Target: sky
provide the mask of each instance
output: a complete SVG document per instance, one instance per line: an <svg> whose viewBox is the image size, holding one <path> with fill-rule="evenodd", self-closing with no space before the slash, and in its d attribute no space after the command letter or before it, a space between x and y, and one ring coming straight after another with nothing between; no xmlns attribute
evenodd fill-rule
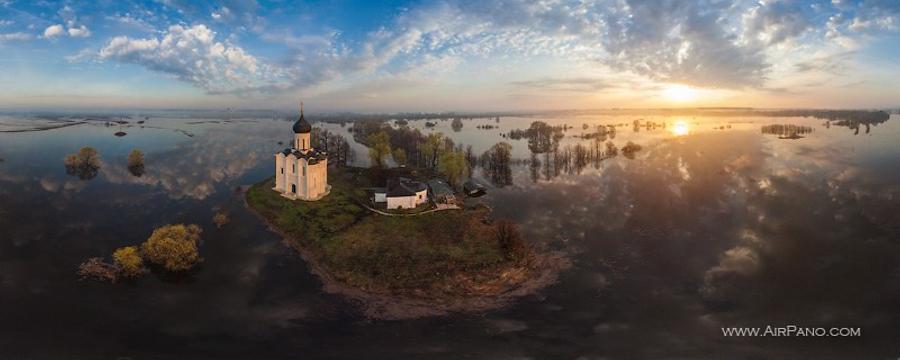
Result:
<svg viewBox="0 0 900 360"><path fill-rule="evenodd" d="M235 0L212 2L170 0L148 1L39 1L0 0L0 109L108 108L293 109L301 98L311 111L395 112L400 111L496 111L662 107L728 106L774 108L879 108L900 106L900 0L825 1L613 0L485 1L271 1Z"/></svg>

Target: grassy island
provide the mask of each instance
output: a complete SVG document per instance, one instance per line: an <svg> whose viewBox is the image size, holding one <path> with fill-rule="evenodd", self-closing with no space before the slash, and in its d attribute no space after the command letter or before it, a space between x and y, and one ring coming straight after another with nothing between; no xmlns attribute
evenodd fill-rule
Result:
<svg viewBox="0 0 900 360"><path fill-rule="evenodd" d="M507 221L488 221L490 210L483 206L459 210L447 210L412 216L388 216L374 213L362 205L366 199L365 189L386 176L368 169L330 169L331 193L317 202L290 201L272 190L274 179L269 179L251 187L246 194L247 204L285 238L286 242L301 253L327 287L368 304L367 314L375 317L390 318L407 317L495 307L490 300L500 303L510 296L519 296L529 292L525 283L536 278L547 280L545 258L535 254L522 238L513 224Z"/></svg>

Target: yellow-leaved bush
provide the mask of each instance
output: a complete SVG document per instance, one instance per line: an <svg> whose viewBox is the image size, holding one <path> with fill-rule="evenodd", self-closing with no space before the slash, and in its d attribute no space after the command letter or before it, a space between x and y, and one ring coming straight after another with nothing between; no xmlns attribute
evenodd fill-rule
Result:
<svg viewBox="0 0 900 360"><path fill-rule="evenodd" d="M119 268L119 273L127 277L136 277L141 275L146 272L146 269L138 247L134 246L129 246L127 247L119 248L112 255L114 263Z"/></svg>
<svg viewBox="0 0 900 360"><path fill-rule="evenodd" d="M167 225L156 229L146 241L140 246L145 259L153 263L161 266L167 270L176 272L190 270L194 265L202 260L199 254L198 247L202 230L198 225L174 224L176 225Z"/></svg>

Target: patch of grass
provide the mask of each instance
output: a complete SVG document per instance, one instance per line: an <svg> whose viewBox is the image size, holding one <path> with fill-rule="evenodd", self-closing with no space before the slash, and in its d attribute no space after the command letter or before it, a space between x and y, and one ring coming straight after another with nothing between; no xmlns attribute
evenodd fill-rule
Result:
<svg viewBox="0 0 900 360"><path fill-rule="evenodd" d="M296 201L285 198L271 188L274 187L274 177L251 187L247 193L247 201L249 205L267 219L276 227L287 235L293 241L300 242L296 245L305 246L315 252L320 253L325 243L336 234L354 224L362 217L367 215L367 210L357 204L350 196L354 196L352 189L341 176L332 176L330 179L332 187L330 194L318 201L309 202L303 201Z"/></svg>
<svg viewBox="0 0 900 360"><path fill-rule="evenodd" d="M458 276L473 275L524 261L530 252L512 255L508 253L509 246L501 246L496 226L482 222L489 210L485 208L445 211L409 217L396 217L373 214L356 203L357 199L366 199L361 184L370 177L361 169L330 170L331 193L320 201L310 202L288 200L273 190L273 178L255 185L247 192L247 203L287 236L292 245L306 248L336 279L352 286L372 291L386 291L396 293L407 293L422 290L447 288L448 280ZM522 241L517 249L527 248Z"/></svg>

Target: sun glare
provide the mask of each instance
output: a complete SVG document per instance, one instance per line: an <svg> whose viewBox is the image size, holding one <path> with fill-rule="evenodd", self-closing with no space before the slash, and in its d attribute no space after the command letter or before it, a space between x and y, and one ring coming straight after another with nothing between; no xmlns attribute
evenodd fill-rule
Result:
<svg viewBox="0 0 900 360"><path fill-rule="evenodd" d="M690 128L688 123L686 121L680 120L674 123L671 129L672 134L676 136L682 136L686 135L690 132Z"/></svg>
<svg viewBox="0 0 900 360"><path fill-rule="evenodd" d="M682 85L671 85L664 89L664 95L668 100L672 102L676 102L680 103L693 101L696 98L697 94L696 90L688 86Z"/></svg>

